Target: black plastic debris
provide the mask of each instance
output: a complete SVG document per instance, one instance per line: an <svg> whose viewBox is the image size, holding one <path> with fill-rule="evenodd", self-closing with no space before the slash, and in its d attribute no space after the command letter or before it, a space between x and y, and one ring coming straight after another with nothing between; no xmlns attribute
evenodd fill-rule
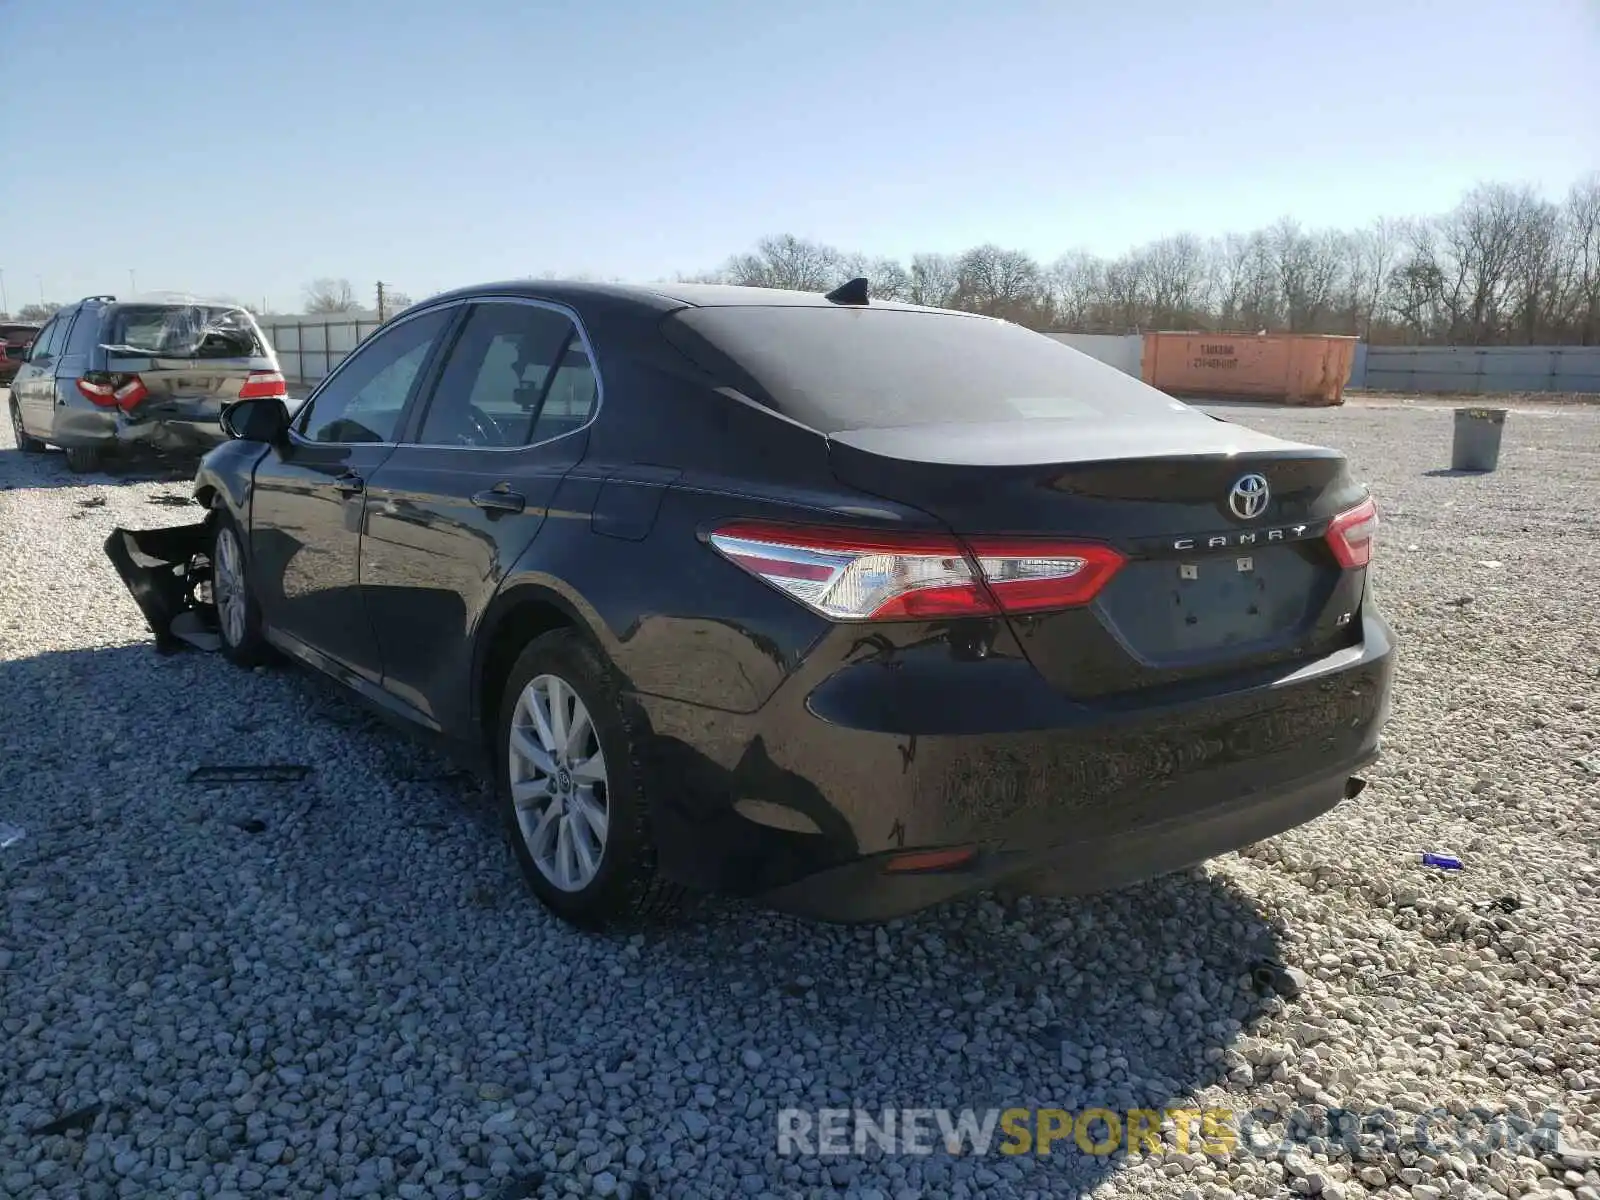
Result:
<svg viewBox="0 0 1600 1200"><path fill-rule="evenodd" d="M1517 911L1523 906L1519 897L1512 895L1506 895L1482 903L1480 907L1486 910L1491 910L1509 914Z"/></svg>
<svg viewBox="0 0 1600 1200"><path fill-rule="evenodd" d="M172 635L189 645L206 652L214 652L220 649L222 644L220 635L199 609L192 609L179 614L171 623L170 630Z"/></svg>
<svg viewBox="0 0 1600 1200"><path fill-rule="evenodd" d="M89 509L105 507L107 502L104 496L96 496L83 499L78 502L79 507L85 509Z"/></svg>
<svg viewBox="0 0 1600 1200"><path fill-rule="evenodd" d="M196 594L200 584L210 582L210 565L204 556L209 552L210 534L206 523L147 530L114 529L103 548L146 619L159 651L167 654L188 644L172 632L173 621L185 612L201 608L211 611Z"/></svg>
<svg viewBox="0 0 1600 1200"><path fill-rule="evenodd" d="M285 783L302 781L312 773L312 767L302 764L242 764L234 765L208 764L195 768L188 777L189 783L218 784L256 782Z"/></svg>
<svg viewBox="0 0 1600 1200"><path fill-rule="evenodd" d="M1459 608L1463 608L1473 603L1474 597L1467 595L1448 600L1444 602L1446 606Z"/></svg>
<svg viewBox="0 0 1600 1200"><path fill-rule="evenodd" d="M257 818L242 818L232 822L235 827L248 834L258 834L266 832L267 826L265 822Z"/></svg>
<svg viewBox="0 0 1600 1200"><path fill-rule="evenodd" d="M147 503L155 506L178 507L187 507L196 503L192 497L180 493L170 492L156 494L147 498Z"/></svg>
<svg viewBox="0 0 1600 1200"><path fill-rule="evenodd" d="M1257 991L1270 991L1284 998L1296 998L1309 983L1309 976L1302 970L1288 966L1275 959L1262 959L1251 965L1250 974Z"/></svg>
<svg viewBox="0 0 1600 1200"><path fill-rule="evenodd" d="M100 1115L107 1111L108 1106L102 1101L70 1111L62 1116L30 1129L28 1133L32 1136L58 1136L72 1131L89 1132Z"/></svg>

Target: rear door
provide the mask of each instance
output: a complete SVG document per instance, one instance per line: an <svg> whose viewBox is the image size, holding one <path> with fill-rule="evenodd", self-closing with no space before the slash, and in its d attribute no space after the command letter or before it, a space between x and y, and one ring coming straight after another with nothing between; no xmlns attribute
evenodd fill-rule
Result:
<svg viewBox="0 0 1600 1200"><path fill-rule="evenodd" d="M52 426L54 405L54 366L57 348L63 342L69 314L63 312L52 317L40 331L35 339L27 361L21 365L12 386L28 430L35 435L47 437Z"/></svg>
<svg viewBox="0 0 1600 1200"><path fill-rule="evenodd" d="M392 452L407 406L459 310L447 307L427 310L383 330L357 348L311 396L297 416L286 445L270 449L256 466L251 504L250 568L266 625L315 655L319 666L347 671L376 685L383 675L380 656L359 588L359 547L367 483Z"/></svg>
<svg viewBox="0 0 1600 1200"><path fill-rule="evenodd" d="M362 588L384 665L383 687L440 727L451 728L467 711L473 632L506 571L539 532L561 479L584 455L587 427L599 404L599 381L586 337L571 311L532 300L503 299L476 302L457 332L429 400L417 408L399 445L369 480L361 555Z"/></svg>

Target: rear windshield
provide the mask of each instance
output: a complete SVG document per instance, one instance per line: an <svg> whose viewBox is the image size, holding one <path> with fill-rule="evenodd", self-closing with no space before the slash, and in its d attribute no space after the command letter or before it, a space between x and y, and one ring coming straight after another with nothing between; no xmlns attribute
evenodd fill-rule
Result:
<svg viewBox="0 0 1600 1200"><path fill-rule="evenodd" d="M37 326L7 325L0 325L0 341L4 341L9 346L17 346L25 344L33 340L41 328Z"/></svg>
<svg viewBox="0 0 1600 1200"><path fill-rule="evenodd" d="M681 309L663 325L669 339L712 371L700 339L748 373L783 413L822 433L955 422L988 422L1045 418L1090 420L1147 416L1174 408L1171 398L1114 368L1071 349L1049 337L1005 322L932 312L792 306L731 306Z"/></svg>
<svg viewBox="0 0 1600 1200"><path fill-rule="evenodd" d="M104 345L111 352L167 357L215 358L256 356L264 353L258 329L248 312L238 307L198 305L125 305L117 308L111 315Z"/></svg>

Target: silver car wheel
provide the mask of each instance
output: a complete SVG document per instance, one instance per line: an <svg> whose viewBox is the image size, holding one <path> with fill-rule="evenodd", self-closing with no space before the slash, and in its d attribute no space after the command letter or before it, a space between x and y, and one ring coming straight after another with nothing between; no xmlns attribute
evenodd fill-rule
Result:
<svg viewBox="0 0 1600 1200"><path fill-rule="evenodd" d="M534 677L518 696L509 731L509 785L521 836L536 867L554 886L565 892L578 892L592 882L600 868L606 845L609 820L606 766L590 713L571 685L557 676L545 674Z"/></svg>
<svg viewBox="0 0 1600 1200"><path fill-rule="evenodd" d="M237 538L232 528L225 526L217 533L213 566L213 596L223 636L230 646L238 647L244 640L246 632L246 596L243 557Z"/></svg>

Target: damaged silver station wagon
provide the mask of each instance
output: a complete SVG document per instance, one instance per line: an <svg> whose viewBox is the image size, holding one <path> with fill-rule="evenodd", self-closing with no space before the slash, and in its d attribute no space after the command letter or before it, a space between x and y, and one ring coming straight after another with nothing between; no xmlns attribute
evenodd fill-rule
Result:
<svg viewBox="0 0 1600 1200"><path fill-rule="evenodd" d="M286 386L276 356L250 312L237 306L179 299L118 301L114 296L93 296L59 310L37 334L12 384L8 410L17 447L25 453L41 453L51 444L64 449L70 469L84 473L101 468L107 455L132 444L179 453L201 453L227 439L219 423L222 409L236 400L286 396Z"/></svg>

